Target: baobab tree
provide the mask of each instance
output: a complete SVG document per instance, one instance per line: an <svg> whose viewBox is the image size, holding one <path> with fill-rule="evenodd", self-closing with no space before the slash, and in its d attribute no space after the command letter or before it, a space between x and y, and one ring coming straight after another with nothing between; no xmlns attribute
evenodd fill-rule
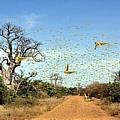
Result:
<svg viewBox="0 0 120 120"><path fill-rule="evenodd" d="M32 57L36 62L41 62L39 61L43 60L44 56L41 52L40 47L41 43L30 38L27 38L25 34L25 31L20 27L10 23L5 23L0 29L0 51L1 49L4 56L1 59L0 63L0 67L1 73L3 77L3 80L5 84L14 85L15 71L18 66L22 66L21 65L22 60L28 58L28 57ZM3 66L6 64L7 65L7 69Z"/></svg>

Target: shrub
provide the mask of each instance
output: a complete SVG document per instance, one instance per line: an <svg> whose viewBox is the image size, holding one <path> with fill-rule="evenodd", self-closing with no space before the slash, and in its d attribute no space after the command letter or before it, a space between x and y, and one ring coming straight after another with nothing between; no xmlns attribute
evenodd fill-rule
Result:
<svg viewBox="0 0 120 120"><path fill-rule="evenodd" d="M1 77L0 78L0 104L5 104L5 99L7 96L7 88L3 83Z"/></svg>
<svg viewBox="0 0 120 120"><path fill-rule="evenodd" d="M7 89L7 92L5 97L4 98L5 104L9 104L13 102L14 102L14 101L16 97L15 91L10 89Z"/></svg>
<svg viewBox="0 0 120 120"><path fill-rule="evenodd" d="M112 102L120 102L120 83L118 82L112 82L114 83L109 83L108 86L109 96L109 100Z"/></svg>
<svg viewBox="0 0 120 120"><path fill-rule="evenodd" d="M65 87L58 87L56 88L56 92L55 96L58 98L59 98L63 96L69 95L69 89Z"/></svg>
<svg viewBox="0 0 120 120"><path fill-rule="evenodd" d="M101 84L97 82L96 82L92 84L87 86L85 92L87 92L88 93L90 97L94 97L102 99L104 99L106 103L109 102L120 102L120 82L112 82L114 83L109 82L111 83Z"/></svg>
<svg viewBox="0 0 120 120"><path fill-rule="evenodd" d="M19 89L17 93L17 95L22 96L27 96L25 97L30 96L34 96L34 98L37 94L37 92L35 88L34 89L31 81L23 81L19 87Z"/></svg>
<svg viewBox="0 0 120 120"><path fill-rule="evenodd" d="M48 87L47 90L47 94L51 97L55 95L57 93L55 88L53 87Z"/></svg>
<svg viewBox="0 0 120 120"><path fill-rule="evenodd" d="M0 78L0 104L8 104L14 101L15 96L16 98L15 91L10 89L9 89L4 85L1 77Z"/></svg>
<svg viewBox="0 0 120 120"><path fill-rule="evenodd" d="M77 95L78 94L77 89L78 88L74 87L72 88L71 86L68 90L69 95Z"/></svg>
<svg viewBox="0 0 120 120"><path fill-rule="evenodd" d="M19 107L22 106L31 106L37 103L38 100L34 97L32 96L24 97L18 96L13 100L15 101L11 103L11 105Z"/></svg>
<svg viewBox="0 0 120 120"><path fill-rule="evenodd" d="M90 97L94 97L98 98L103 99L103 98L108 96L108 93L107 84L101 84L97 82L95 82L92 84L87 86L85 91L89 94Z"/></svg>

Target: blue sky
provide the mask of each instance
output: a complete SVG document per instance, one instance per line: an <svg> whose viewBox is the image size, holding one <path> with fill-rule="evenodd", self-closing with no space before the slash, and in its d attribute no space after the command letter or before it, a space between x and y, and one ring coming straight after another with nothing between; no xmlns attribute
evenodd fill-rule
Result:
<svg viewBox="0 0 120 120"><path fill-rule="evenodd" d="M120 66L119 59L120 61L120 53L119 55L120 50L119 46L120 40L120 1L118 0L58 0L18 0L20 1L14 0L1 0L0 9L0 26L6 22L11 22L18 25L23 27L26 31L26 34L34 39L42 42L43 43L42 47L43 51L47 56L45 63L33 64L29 66L40 71L38 77L46 80L51 72L58 72L62 75L64 80L64 84L70 86L75 86L77 82L79 82L84 85L93 81L108 82L110 79L111 74L107 70L117 70ZM77 73L66 77L63 73L66 63L70 63L71 69L76 69ZM100 40L108 42L113 46L106 46L95 51L94 48L94 42ZM100 67L104 67L104 70Z"/></svg>

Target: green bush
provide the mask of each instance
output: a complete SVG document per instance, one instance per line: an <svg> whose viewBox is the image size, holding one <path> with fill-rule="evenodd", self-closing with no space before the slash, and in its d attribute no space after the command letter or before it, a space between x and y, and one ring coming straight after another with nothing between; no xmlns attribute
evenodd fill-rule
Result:
<svg viewBox="0 0 120 120"><path fill-rule="evenodd" d="M14 101L15 96L16 98L15 91L13 90L11 90L6 87L3 83L1 76L0 78L0 104L8 104Z"/></svg>
<svg viewBox="0 0 120 120"><path fill-rule="evenodd" d="M69 94L69 89L65 87L58 87L56 88L56 92L55 96L58 98L61 98L59 97L65 96Z"/></svg>
<svg viewBox="0 0 120 120"><path fill-rule="evenodd" d="M17 93L18 96L27 96L25 97L30 96L35 96L33 97L37 96L37 92L35 88L34 89L31 81L23 81L19 87L19 89Z"/></svg>
<svg viewBox="0 0 120 120"><path fill-rule="evenodd" d="M4 98L5 104L9 104L13 102L14 102L14 101L16 97L15 91L10 89L7 89L7 92L5 97Z"/></svg>
<svg viewBox="0 0 120 120"><path fill-rule="evenodd" d="M34 105L38 103L38 99L34 98L36 97L30 96L26 97L20 96L16 96L18 97L14 98L14 101L7 105L11 105L9 106L13 105L11 106L21 107L26 106L30 106Z"/></svg>
<svg viewBox="0 0 120 120"><path fill-rule="evenodd" d="M109 96L109 100L112 102L120 102L120 82L112 82L114 83L109 83L108 86Z"/></svg>
<svg viewBox="0 0 120 120"><path fill-rule="evenodd" d="M47 90L47 94L51 97L55 95L56 95L57 92L55 88L53 87L48 87Z"/></svg>
<svg viewBox="0 0 120 120"><path fill-rule="evenodd" d="M72 88L71 86L68 90L68 94L71 95L77 95L78 93L77 88L75 87Z"/></svg>
<svg viewBox="0 0 120 120"><path fill-rule="evenodd" d="M5 104L5 99L7 96L7 88L3 83L1 77L0 78L0 104Z"/></svg>

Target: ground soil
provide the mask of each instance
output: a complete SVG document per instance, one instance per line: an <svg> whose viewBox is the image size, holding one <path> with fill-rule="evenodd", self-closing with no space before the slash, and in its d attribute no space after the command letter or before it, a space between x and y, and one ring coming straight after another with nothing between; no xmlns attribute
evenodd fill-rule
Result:
<svg viewBox="0 0 120 120"><path fill-rule="evenodd" d="M86 102L83 97L79 96L69 96L65 101L56 107L52 110L38 117L33 119L34 120L120 120L114 117L112 117L100 108L101 107L96 105L92 102Z"/></svg>

